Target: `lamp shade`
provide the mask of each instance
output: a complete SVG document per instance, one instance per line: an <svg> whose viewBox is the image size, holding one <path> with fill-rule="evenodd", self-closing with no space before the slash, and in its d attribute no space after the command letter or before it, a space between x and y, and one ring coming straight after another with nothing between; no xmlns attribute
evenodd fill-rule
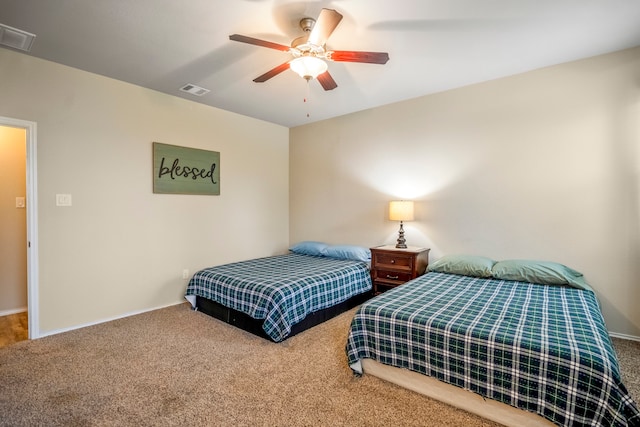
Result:
<svg viewBox="0 0 640 427"><path fill-rule="evenodd" d="M391 201L389 205L389 219L393 221L410 221L414 220L414 201Z"/></svg>
<svg viewBox="0 0 640 427"><path fill-rule="evenodd" d="M302 77L308 80L315 78L319 75L327 71L328 67L325 61L319 58L312 56L303 56L292 60L289 64L291 70L292 70Z"/></svg>

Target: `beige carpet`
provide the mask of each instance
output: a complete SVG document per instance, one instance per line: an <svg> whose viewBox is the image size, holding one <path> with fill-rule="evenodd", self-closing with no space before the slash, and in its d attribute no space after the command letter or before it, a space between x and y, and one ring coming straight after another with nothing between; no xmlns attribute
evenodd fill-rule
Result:
<svg viewBox="0 0 640 427"><path fill-rule="evenodd" d="M111 426L115 425L156 426L466 426L496 426L492 423L370 376L354 377L347 365L344 347L353 310L279 344L269 342L189 309L187 304L172 307L37 340L22 342L0 349L0 426ZM638 400L640 388L640 343L615 340L628 386Z"/></svg>

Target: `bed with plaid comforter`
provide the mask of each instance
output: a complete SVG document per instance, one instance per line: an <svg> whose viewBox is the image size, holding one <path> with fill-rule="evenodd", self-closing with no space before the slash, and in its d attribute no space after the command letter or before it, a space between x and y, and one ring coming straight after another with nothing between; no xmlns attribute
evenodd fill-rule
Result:
<svg viewBox="0 0 640 427"><path fill-rule="evenodd" d="M369 291L372 287L368 263L360 261L345 260L290 253L286 254L243 261L217 266L201 270L193 276L188 284L185 296L195 308L195 296L203 297L244 313L255 319L264 319L263 328L267 335L277 342L284 340L289 334L292 326L301 321L310 313L336 305L354 296Z"/></svg>
<svg viewBox="0 0 640 427"><path fill-rule="evenodd" d="M622 382L618 361L594 293L587 290L431 272L368 301L359 308L352 322L346 348L348 363L356 373L362 373L360 359L370 358L381 363L421 373L492 399L538 414L558 425L640 426L640 412Z"/></svg>

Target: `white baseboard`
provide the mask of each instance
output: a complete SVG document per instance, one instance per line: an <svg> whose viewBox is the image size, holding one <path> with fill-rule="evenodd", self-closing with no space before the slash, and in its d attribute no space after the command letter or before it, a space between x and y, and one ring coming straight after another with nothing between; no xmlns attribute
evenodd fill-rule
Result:
<svg viewBox="0 0 640 427"><path fill-rule="evenodd" d="M78 329L120 319L144 313L161 309L181 304L185 304L185 301L179 301L179 302L142 310L128 313L110 318L104 319L86 324L78 325L66 328L49 331L45 332L41 332L39 336L34 338L41 338L62 333L67 332Z"/></svg>
<svg viewBox="0 0 640 427"><path fill-rule="evenodd" d="M171 304L129 313L89 323L56 330L45 332L34 338L39 338L66 332L77 329L107 322L139 314L185 303L185 301L180 301ZM609 331L609 335L612 337L640 342L640 337L636 336L618 333ZM8 315L27 311L26 306L24 308L0 312L0 316Z"/></svg>
<svg viewBox="0 0 640 427"><path fill-rule="evenodd" d="M636 341L640 342L640 337L636 336L629 335L618 333L613 332L609 331L609 335L612 337L623 339L627 340Z"/></svg>
<svg viewBox="0 0 640 427"><path fill-rule="evenodd" d="M24 312L28 311L27 307L24 307L20 308L9 310L0 311L0 317Z"/></svg>

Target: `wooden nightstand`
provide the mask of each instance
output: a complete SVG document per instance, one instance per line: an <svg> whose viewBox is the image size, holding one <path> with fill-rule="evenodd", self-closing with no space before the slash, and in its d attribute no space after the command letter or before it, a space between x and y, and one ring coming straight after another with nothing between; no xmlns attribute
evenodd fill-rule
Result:
<svg viewBox="0 0 640 427"><path fill-rule="evenodd" d="M428 263L428 256L430 249L410 246L405 249L396 248L395 245L386 245L371 248L371 276L373 284L373 293L376 295L390 289L400 285L425 273Z"/></svg>

